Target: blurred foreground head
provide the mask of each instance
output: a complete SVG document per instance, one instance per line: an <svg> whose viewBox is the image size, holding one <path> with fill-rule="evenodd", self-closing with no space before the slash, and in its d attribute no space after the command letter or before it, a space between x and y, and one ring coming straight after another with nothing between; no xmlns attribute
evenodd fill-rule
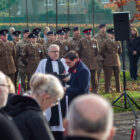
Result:
<svg viewBox="0 0 140 140"><path fill-rule="evenodd" d="M62 99L64 95L64 91L62 86L60 82L56 77L52 75L39 73L35 73L32 77L30 81L31 94L35 99L40 104L41 108L43 111L52 106L57 102Z"/></svg>
<svg viewBox="0 0 140 140"><path fill-rule="evenodd" d="M6 75L0 71L0 108L4 107L6 105L9 91L7 79Z"/></svg>
<svg viewBox="0 0 140 140"><path fill-rule="evenodd" d="M113 111L111 106L106 100L101 97L97 95L93 95L86 95L80 96L74 100L73 101L70 106L69 111L69 112L65 121L65 124L67 132L69 136L73 136L88 137L100 140L111 140L114 135L115 131L115 129L113 126Z"/></svg>

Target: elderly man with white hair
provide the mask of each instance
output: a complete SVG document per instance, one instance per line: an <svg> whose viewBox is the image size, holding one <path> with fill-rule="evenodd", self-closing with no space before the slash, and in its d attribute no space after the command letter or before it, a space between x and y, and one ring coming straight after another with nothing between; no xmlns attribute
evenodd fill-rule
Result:
<svg viewBox="0 0 140 140"><path fill-rule="evenodd" d="M1 129L0 134L0 138L6 140L23 140L21 135L14 123L13 123L11 118L1 109L0 110L0 131ZM0 108L4 107L6 105L9 91L7 79L6 75L4 75L0 70Z"/></svg>
<svg viewBox="0 0 140 140"><path fill-rule="evenodd" d="M62 84L64 84L63 82L68 80L68 78L65 72L65 68L63 64L59 59L59 55L60 49L58 45L54 44L53 44L49 46L48 51L48 57L45 59L41 60L36 70L36 73L38 73L38 72L46 74L47 73L54 75L60 80ZM61 101L62 102L58 102L58 105L54 106L55 107L49 108L46 112L46 116L48 121L49 121L51 128L51 129L56 140L58 140L62 139L63 135L63 131L64 131L62 119L63 118L65 117L66 110L66 106L65 99L64 97Z"/></svg>
<svg viewBox="0 0 140 140"><path fill-rule="evenodd" d="M55 104L61 99L62 99L64 95L64 91L62 86L60 82L57 78L52 75L46 74L37 73L32 76L32 77L30 81L31 94L29 98L28 96L23 96L15 95L9 100L8 104L4 109L7 113L13 117L14 121L19 129L24 139L25 140L54 140L53 136L49 128L48 123L43 113L44 111Z"/></svg>
<svg viewBox="0 0 140 140"><path fill-rule="evenodd" d="M100 96L91 94L92 95L83 95L78 97L74 99L70 106L69 111L69 112L65 121L64 120L67 133L68 136L65 137L65 140L111 140L115 133L115 129L113 126L113 111L111 106L106 100L101 97Z"/></svg>

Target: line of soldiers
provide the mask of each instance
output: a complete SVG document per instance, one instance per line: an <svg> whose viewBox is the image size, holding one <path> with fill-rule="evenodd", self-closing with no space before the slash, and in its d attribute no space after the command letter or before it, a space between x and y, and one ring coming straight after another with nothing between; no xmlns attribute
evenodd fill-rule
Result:
<svg viewBox="0 0 140 140"><path fill-rule="evenodd" d="M110 84L112 72L113 70L116 80L116 88L117 92L120 92L120 63L119 56L121 52L121 47L120 43L114 40L114 30L112 29L107 30L108 34L106 32L106 24L99 24L99 33L92 37L92 29L90 28L83 30L84 38L80 33L80 27L73 27L73 37L69 37L70 35L70 28L65 27L60 29L55 33L51 30L46 32L47 41L40 37L41 28L37 28L33 29L30 33L29 29L25 29L22 33L24 38L20 41L21 31L16 31L12 34L14 41L8 41L7 38L8 30L4 29L0 31L0 70L9 76L15 84L15 87L17 87L17 79L21 80L22 91L26 91L29 87L29 83L27 89L26 86L25 80L27 76L28 83L32 75L35 71L41 59L47 57L47 51L48 47L52 44L56 44L60 46L60 58L62 58L71 50L76 50L79 55L82 61L87 65L90 70L91 74L91 82L92 92L98 93L99 84L100 76L102 69L104 69L105 79L105 92L109 92L110 88Z"/></svg>

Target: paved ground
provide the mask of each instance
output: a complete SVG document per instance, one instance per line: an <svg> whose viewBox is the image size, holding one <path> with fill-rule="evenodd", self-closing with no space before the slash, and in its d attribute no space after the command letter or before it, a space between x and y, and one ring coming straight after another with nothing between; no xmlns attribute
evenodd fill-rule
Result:
<svg viewBox="0 0 140 140"><path fill-rule="evenodd" d="M117 132L115 137L114 140L130 140L130 136L133 123L135 119L135 118L132 112L127 112L125 113L121 113L115 114L114 119L114 124L117 129ZM139 119L140 117L140 111L136 112L138 116Z"/></svg>

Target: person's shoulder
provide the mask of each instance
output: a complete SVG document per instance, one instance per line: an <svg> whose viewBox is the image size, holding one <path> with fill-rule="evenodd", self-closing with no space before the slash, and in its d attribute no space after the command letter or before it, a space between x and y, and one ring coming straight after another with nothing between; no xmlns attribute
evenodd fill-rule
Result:
<svg viewBox="0 0 140 140"><path fill-rule="evenodd" d="M45 58L41 60L40 63L43 64L47 62L47 58Z"/></svg>
<svg viewBox="0 0 140 140"><path fill-rule="evenodd" d="M79 68L82 70L86 69L84 70L89 71L88 67L81 61L79 64Z"/></svg>

